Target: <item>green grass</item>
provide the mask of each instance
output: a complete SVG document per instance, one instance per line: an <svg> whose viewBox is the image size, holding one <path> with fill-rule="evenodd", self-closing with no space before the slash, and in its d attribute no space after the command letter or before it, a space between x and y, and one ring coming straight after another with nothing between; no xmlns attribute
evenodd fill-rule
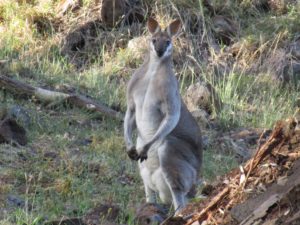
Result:
<svg viewBox="0 0 300 225"><path fill-rule="evenodd" d="M130 224L134 216L127 210L129 206L136 205L144 201L144 192L136 163L130 161L125 152L122 123L87 111L60 105L50 109L32 99L18 99L0 90L1 106L20 105L28 111L32 122L26 129L29 140L28 146L21 148L8 145L0 145L0 180L1 184L0 191L0 224L34 225L46 220L58 219L64 216L82 216L98 204L109 202L119 205L123 211L118 222ZM114 29L91 51L80 53L87 61L80 70L61 52L60 42L63 34L50 29L44 34L40 34L30 18L41 15L54 19L56 14L52 9L58 1L46 1L41 5L38 0L22 4L6 0L0 3L0 29L5 29L0 38L0 60L4 59L8 60L4 67L0 67L0 71L35 86L60 90L61 86L66 85L78 92L90 96L96 100L118 108L124 112L126 106L125 95L126 84L135 68L141 63L141 59L134 59L124 47L116 47L116 42L121 38L130 39L129 28ZM243 10L232 3L233 9L226 6L224 10L234 18L240 18L242 29L239 41L244 42L246 46L242 54L237 57L233 67L230 71L217 76L200 60L199 51L191 51L197 48L199 37L194 34L189 36L192 40L186 54L195 59L197 65L191 63L184 54L182 58L183 65L176 65L181 93L191 83L199 79L199 73L214 86L224 105L223 109L215 116L221 129L226 131L241 127L260 127L271 128L276 120L284 119L293 113L299 90L297 85L284 87L274 83L266 71L255 73L246 67L256 63L257 58L264 62L275 50L285 45L286 41L292 38L300 22L298 8L290 7L287 14L275 17L272 13L259 14L261 17L254 17L250 14L242 14ZM203 175L205 180L211 181L238 165L233 152L225 153L211 145L204 153ZM33 206L32 211L27 208L8 207L5 197L9 194L19 196ZM68 29L75 27L75 14L70 13L65 17L69 20L63 22ZM169 7L158 6L159 17L165 19L165 15L171 12ZM83 4L82 14L88 18L88 9L93 1L86 0ZM171 1L175 6L195 4L199 1ZM207 14L207 9L198 11L195 6L190 13ZM245 67L237 71L242 61L246 61ZM55 155L54 159L44 156L50 153ZM1 209L8 209L3 216ZM206 33L210 29L207 21ZM99 29L99 35L105 34ZM146 31L139 29L139 34ZM212 60L219 60L213 55ZM251 50L254 45L256 53ZM187 18L193 15L183 15Z"/></svg>
<svg viewBox="0 0 300 225"><path fill-rule="evenodd" d="M258 77L241 74L230 73L222 82L218 82L215 86L218 93L224 105L224 107L220 113L220 121L225 128L229 129L235 126L240 127L248 127L271 128L276 121L293 114L295 110L295 103L299 95L296 87L290 86L284 88L277 84L270 84L270 81L265 79L264 77ZM268 76L266 79L270 79Z"/></svg>

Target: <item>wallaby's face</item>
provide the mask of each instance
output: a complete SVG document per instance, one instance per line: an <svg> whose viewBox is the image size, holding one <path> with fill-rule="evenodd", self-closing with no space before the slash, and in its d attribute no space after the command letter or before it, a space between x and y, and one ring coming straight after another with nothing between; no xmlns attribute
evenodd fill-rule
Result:
<svg viewBox="0 0 300 225"><path fill-rule="evenodd" d="M152 35L150 42L150 54L154 55L159 58L165 58L171 56L173 47L172 44L172 37L176 35L178 32L180 28L181 24L179 20L176 20L171 23L165 30L161 30L161 29L157 21L151 18L149 18L148 23L148 29L149 31Z"/></svg>

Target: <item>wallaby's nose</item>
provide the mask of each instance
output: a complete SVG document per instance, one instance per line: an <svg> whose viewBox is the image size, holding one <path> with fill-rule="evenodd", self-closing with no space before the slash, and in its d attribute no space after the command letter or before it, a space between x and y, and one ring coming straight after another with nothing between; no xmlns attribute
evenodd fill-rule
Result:
<svg viewBox="0 0 300 225"><path fill-rule="evenodd" d="M162 49L158 49L160 50L156 50L158 57L159 57L163 56L164 52L164 50Z"/></svg>
<svg viewBox="0 0 300 225"><path fill-rule="evenodd" d="M157 45L159 46L155 46L155 50L158 56L159 57L163 56L163 55L165 51L165 47L161 45Z"/></svg>

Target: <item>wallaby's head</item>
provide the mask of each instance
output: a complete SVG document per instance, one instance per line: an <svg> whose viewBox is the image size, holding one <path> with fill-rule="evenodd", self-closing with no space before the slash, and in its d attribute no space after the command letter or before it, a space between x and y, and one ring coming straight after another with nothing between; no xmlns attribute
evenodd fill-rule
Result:
<svg viewBox="0 0 300 225"><path fill-rule="evenodd" d="M170 24L166 29L162 30L157 21L152 18L149 18L148 23L148 29L152 36L150 42L150 54L154 55L159 58L165 58L171 56L173 47L172 44L172 37L176 35L179 31L181 24L180 20L176 20L170 23Z"/></svg>

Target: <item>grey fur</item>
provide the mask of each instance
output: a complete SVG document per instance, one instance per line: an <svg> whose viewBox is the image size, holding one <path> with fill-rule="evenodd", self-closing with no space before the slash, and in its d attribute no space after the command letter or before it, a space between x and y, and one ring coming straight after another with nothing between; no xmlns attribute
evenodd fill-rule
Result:
<svg viewBox="0 0 300 225"><path fill-rule="evenodd" d="M181 99L177 81L173 71L172 56L172 42L161 57L157 52L158 46L150 41L149 54L140 68L137 69L129 82L127 89L127 108L124 125L124 134L128 155L135 160L140 160L139 165L140 173L144 183L147 202L156 202L156 192L164 203L169 203L173 202L175 209L184 207L186 203L186 198L194 187L198 180L202 161L202 156L201 135L199 127ZM160 31L154 33L152 37L157 39L156 43L162 45L163 39L171 39L169 27L166 32L159 29L153 29L153 23L151 29ZM132 133L135 128L138 134L136 148L135 147L132 140ZM174 29L174 23L172 29L177 32L180 27Z"/></svg>

